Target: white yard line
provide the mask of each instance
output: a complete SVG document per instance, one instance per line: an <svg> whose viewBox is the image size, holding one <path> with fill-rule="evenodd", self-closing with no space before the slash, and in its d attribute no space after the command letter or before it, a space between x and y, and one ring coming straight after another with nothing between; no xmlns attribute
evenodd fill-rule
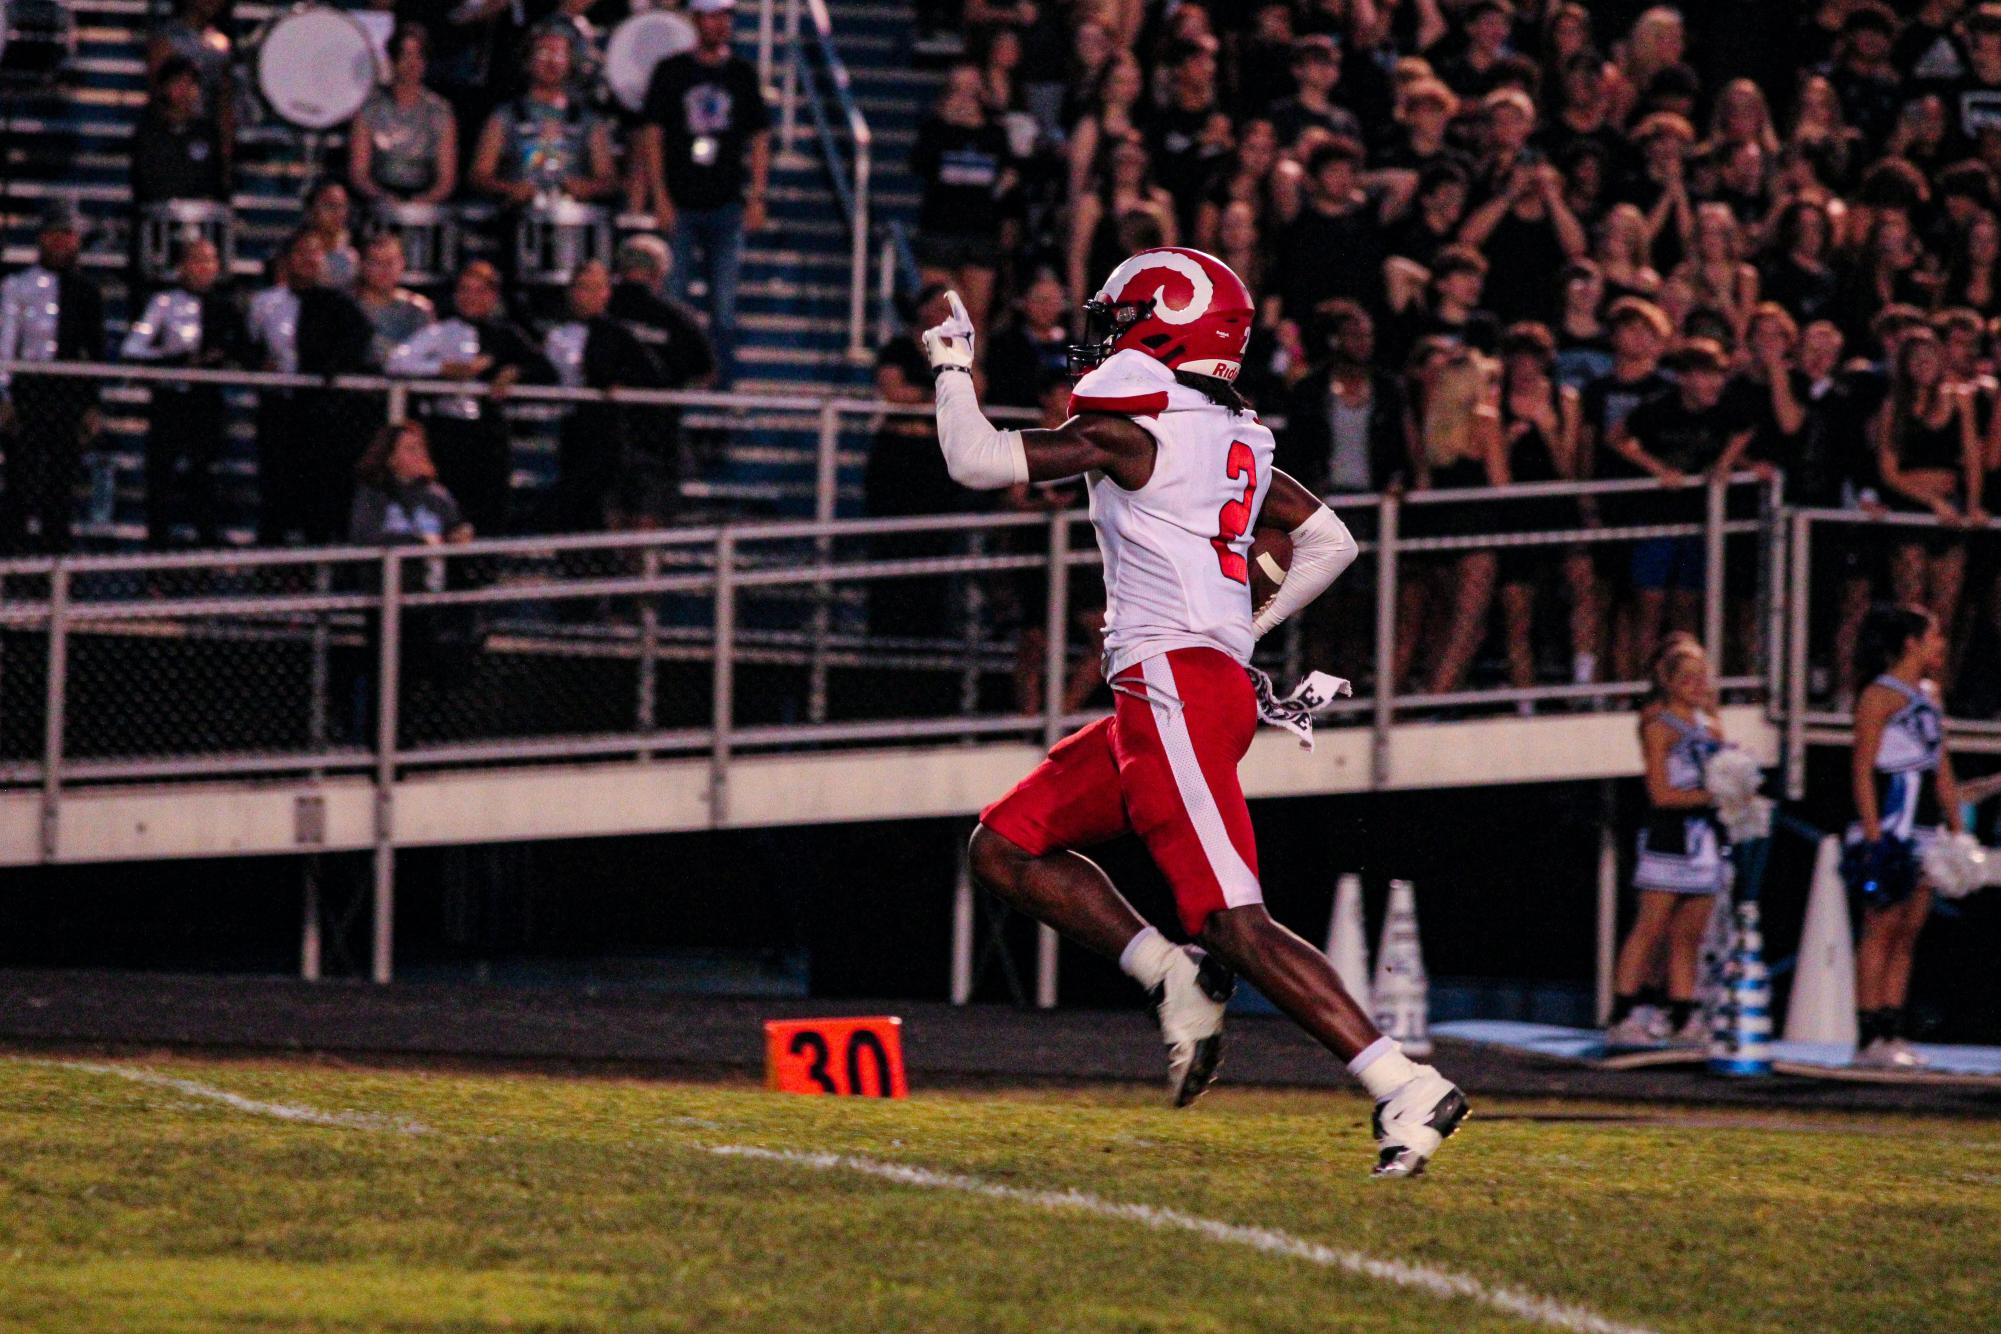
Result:
<svg viewBox="0 0 2001 1334"><path fill-rule="evenodd" d="M364 1112L328 1111L298 1105L257 1101L224 1089L138 1067L84 1062L49 1062L62 1068L112 1076L167 1089L220 1104L240 1112L298 1123L412 1135L428 1133L430 1129L417 1121Z"/></svg>
<svg viewBox="0 0 2001 1334"><path fill-rule="evenodd" d="M1193 1232L1209 1239L1390 1283L1437 1297L1465 1299L1547 1327L1591 1334L1649 1334L1645 1327L1610 1320L1587 1309L1513 1288L1494 1287L1474 1277L1429 1265L1407 1263L1329 1247L1274 1229L1243 1226L1144 1204L1120 1203L1077 1191L1045 1191L1017 1188L972 1177L895 1164L850 1155L777 1150L741 1145L709 1146L711 1154L871 1176L908 1186L958 1192L1055 1211L1077 1212L1158 1229Z"/></svg>

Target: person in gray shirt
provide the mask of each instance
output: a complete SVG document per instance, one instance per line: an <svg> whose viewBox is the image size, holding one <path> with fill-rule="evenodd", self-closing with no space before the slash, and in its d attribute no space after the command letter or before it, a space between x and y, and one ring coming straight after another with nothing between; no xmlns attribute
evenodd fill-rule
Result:
<svg viewBox="0 0 2001 1334"><path fill-rule="evenodd" d="M436 321L434 305L428 298L400 286L405 260L402 239L394 232L381 232L368 239L362 248L354 296L374 330L370 360L377 369L386 365L389 353Z"/></svg>

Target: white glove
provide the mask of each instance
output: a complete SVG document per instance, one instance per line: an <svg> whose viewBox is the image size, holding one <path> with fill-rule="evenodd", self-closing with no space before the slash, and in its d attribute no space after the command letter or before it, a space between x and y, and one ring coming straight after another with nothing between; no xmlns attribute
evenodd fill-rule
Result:
<svg viewBox="0 0 2001 1334"><path fill-rule="evenodd" d="M943 322L924 331L921 338L933 372L951 368L971 371L974 361L974 327L956 290L944 293L951 312Z"/></svg>
<svg viewBox="0 0 2001 1334"><path fill-rule="evenodd" d="M1942 832L1928 847L1922 859L1923 871L1941 897L1952 899L1962 898L1987 884L1989 864L1992 860L1974 837L1968 834Z"/></svg>

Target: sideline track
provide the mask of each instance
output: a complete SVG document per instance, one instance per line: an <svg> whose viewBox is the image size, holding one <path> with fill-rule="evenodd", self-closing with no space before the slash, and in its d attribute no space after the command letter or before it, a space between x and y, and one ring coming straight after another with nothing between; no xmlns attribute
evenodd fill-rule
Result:
<svg viewBox="0 0 2001 1334"><path fill-rule="evenodd" d="M317 1056L393 1066L452 1064L689 1079L756 1078L762 1070L764 1020L900 1014L912 1089L1114 1082L1157 1087L1161 1078L1157 1028L1141 1007L1029 1011L992 1003L958 1007L933 1001L755 999L671 994L631 987L561 988L402 981L392 987L261 977L0 969L0 1049L53 1057L96 1058L171 1050L217 1058ZM1768 1111L1838 1110L1993 1117L2001 1114L2001 1088L1856 1083L1829 1078L1726 1079L1697 1069L1598 1070L1542 1055L1440 1036L1435 1063L1471 1094L1761 1108ZM1231 1020L1222 1079L1229 1087L1353 1087L1343 1067L1283 1018L1246 1015Z"/></svg>
<svg viewBox="0 0 2001 1334"><path fill-rule="evenodd" d="M1648 1327L1613 1321L1587 1309L1519 1289L1491 1286L1475 1277L1428 1264L1413 1264L1330 1247L1280 1230L1230 1223L1153 1205L1113 1201L1078 1190L1031 1190L968 1176L843 1154L770 1149L754 1145L682 1145L720 1157L868 1176L906 1186L968 1194L1052 1212L1074 1212L1162 1231L1189 1231L1211 1240L1387 1283L1446 1300L1467 1300L1548 1328L1587 1334L1654 1334ZM436 1133L420 1122L367 1112L329 1111L298 1104L260 1101L211 1085L136 1066L95 1062L30 1060L25 1062L128 1080L213 1102L240 1113L297 1124L407 1135Z"/></svg>

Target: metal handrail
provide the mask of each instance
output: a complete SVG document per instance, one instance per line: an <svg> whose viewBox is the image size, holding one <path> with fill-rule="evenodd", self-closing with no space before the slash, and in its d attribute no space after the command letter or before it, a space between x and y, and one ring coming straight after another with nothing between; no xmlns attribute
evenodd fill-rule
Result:
<svg viewBox="0 0 2001 1334"><path fill-rule="evenodd" d="M780 137L782 152L790 156L796 149L800 105L803 100L821 143L836 198L848 224L850 239L849 356L858 359L867 356L866 309L870 272L870 227L873 136L852 92L851 79L834 43L832 19L824 0L803 0L805 15L812 23L812 43L824 74L817 74L801 36L801 0L786 0L784 43L788 52L781 98ZM824 76L851 145L851 162L842 163L833 117L824 104L819 79ZM760 64L769 65L764 43L770 25L768 0L760 16Z"/></svg>

